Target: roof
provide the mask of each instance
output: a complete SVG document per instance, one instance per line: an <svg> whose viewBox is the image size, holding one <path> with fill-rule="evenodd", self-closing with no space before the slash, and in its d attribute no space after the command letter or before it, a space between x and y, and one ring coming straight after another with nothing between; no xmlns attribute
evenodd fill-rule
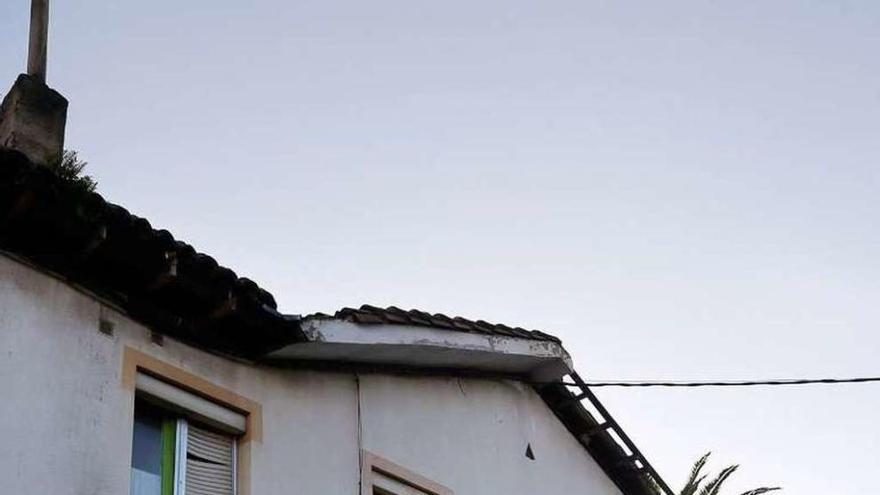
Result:
<svg viewBox="0 0 880 495"><path fill-rule="evenodd" d="M0 148L0 251L95 294L153 330L210 351L257 361L271 352L306 339L299 316L279 313L273 296L254 282L217 263L213 258L174 238L168 231L154 229L147 220L57 177L47 168L30 163L20 152ZM565 384L535 385L535 389L566 428L576 437L625 495L654 495L658 492L645 482L644 473L632 469L632 459L606 431L595 432L599 425ZM309 318L334 318L362 325L380 324L428 327L460 332L510 337L559 344L559 339L543 332L413 310L365 305L357 309L343 308L332 317L317 313Z"/></svg>
<svg viewBox="0 0 880 495"><path fill-rule="evenodd" d="M34 165L20 152L0 148L0 249L53 273L102 297L157 331L213 351L245 358L255 358L302 337L299 318L280 314L273 296L254 282L217 263L213 258L174 238L168 231L154 229L146 219L131 214L123 207L107 202L98 194L86 191L58 177L46 167Z"/></svg>
<svg viewBox="0 0 880 495"><path fill-rule="evenodd" d="M535 330L528 330L518 327L511 327L501 324L495 324L480 320L475 321L456 316L451 317L438 313L433 314L415 309L403 310L394 306L382 308L365 304L356 309L347 307L336 312L333 318L365 325L383 324L427 327L461 332L519 338L557 343L561 343L560 338ZM328 315L317 313L306 318L329 318Z"/></svg>
<svg viewBox="0 0 880 495"><path fill-rule="evenodd" d="M653 468L637 449L630 453L625 450L615 436L619 438L627 435L606 411L604 418L600 421L579 402L584 398L574 393L564 384L553 383L533 386L535 390L564 426L577 440L625 495L659 495L670 492L663 489L666 485L659 475L655 478ZM590 398L594 408L602 407L598 400Z"/></svg>

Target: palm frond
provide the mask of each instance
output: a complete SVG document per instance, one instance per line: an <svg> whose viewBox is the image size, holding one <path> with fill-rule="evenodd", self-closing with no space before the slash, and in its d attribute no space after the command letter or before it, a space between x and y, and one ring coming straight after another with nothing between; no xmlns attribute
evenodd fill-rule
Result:
<svg viewBox="0 0 880 495"><path fill-rule="evenodd" d="M718 476L710 481L700 490L699 495L718 495L722 485L727 479L731 475L738 469L738 465L732 465L723 469L718 475Z"/></svg>
<svg viewBox="0 0 880 495"><path fill-rule="evenodd" d="M722 486L731 475L738 469L739 465L732 465L725 468L715 477L706 483L708 475L701 474L710 456L711 452L702 456L693 466L687 481L678 495L719 495ZM760 487L742 493L739 495L763 495L769 492L781 490L781 487Z"/></svg>
<svg viewBox="0 0 880 495"><path fill-rule="evenodd" d="M679 495L694 495L699 488L706 477L705 475L700 476L700 474L712 452L707 452L697 461L696 461L691 470L690 476L682 489Z"/></svg>
<svg viewBox="0 0 880 495"><path fill-rule="evenodd" d="M751 490L741 493L741 495L761 495L772 491L781 490L781 487L763 487Z"/></svg>

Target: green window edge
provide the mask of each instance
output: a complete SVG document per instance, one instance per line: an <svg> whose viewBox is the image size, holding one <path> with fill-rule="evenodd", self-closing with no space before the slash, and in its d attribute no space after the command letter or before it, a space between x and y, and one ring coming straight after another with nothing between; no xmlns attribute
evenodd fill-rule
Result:
<svg viewBox="0 0 880 495"><path fill-rule="evenodd" d="M161 495L174 495L174 482L177 422L173 419L167 418L162 421L162 433L161 480Z"/></svg>

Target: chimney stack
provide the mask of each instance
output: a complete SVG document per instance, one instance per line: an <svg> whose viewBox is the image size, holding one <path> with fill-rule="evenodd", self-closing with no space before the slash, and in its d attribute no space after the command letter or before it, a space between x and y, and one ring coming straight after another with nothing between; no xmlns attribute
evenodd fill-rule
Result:
<svg viewBox="0 0 880 495"><path fill-rule="evenodd" d="M61 94L46 85L46 77L48 33L49 0L32 0L29 39L28 74L21 74L0 105L0 146L18 150L28 157L32 162L45 165L61 160L63 149L68 102Z"/></svg>
<svg viewBox="0 0 880 495"><path fill-rule="evenodd" d="M35 163L45 165L62 159L68 102L61 94L50 88L36 77L21 73L0 106L0 147L7 147L21 152Z"/></svg>

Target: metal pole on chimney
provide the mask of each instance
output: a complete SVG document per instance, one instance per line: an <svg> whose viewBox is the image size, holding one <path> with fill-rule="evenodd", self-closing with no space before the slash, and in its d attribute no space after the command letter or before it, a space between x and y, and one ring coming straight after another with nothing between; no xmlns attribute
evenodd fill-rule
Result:
<svg viewBox="0 0 880 495"><path fill-rule="evenodd" d="M46 80L49 12L49 0L32 0L31 9L28 60L27 73L45 84Z"/></svg>

